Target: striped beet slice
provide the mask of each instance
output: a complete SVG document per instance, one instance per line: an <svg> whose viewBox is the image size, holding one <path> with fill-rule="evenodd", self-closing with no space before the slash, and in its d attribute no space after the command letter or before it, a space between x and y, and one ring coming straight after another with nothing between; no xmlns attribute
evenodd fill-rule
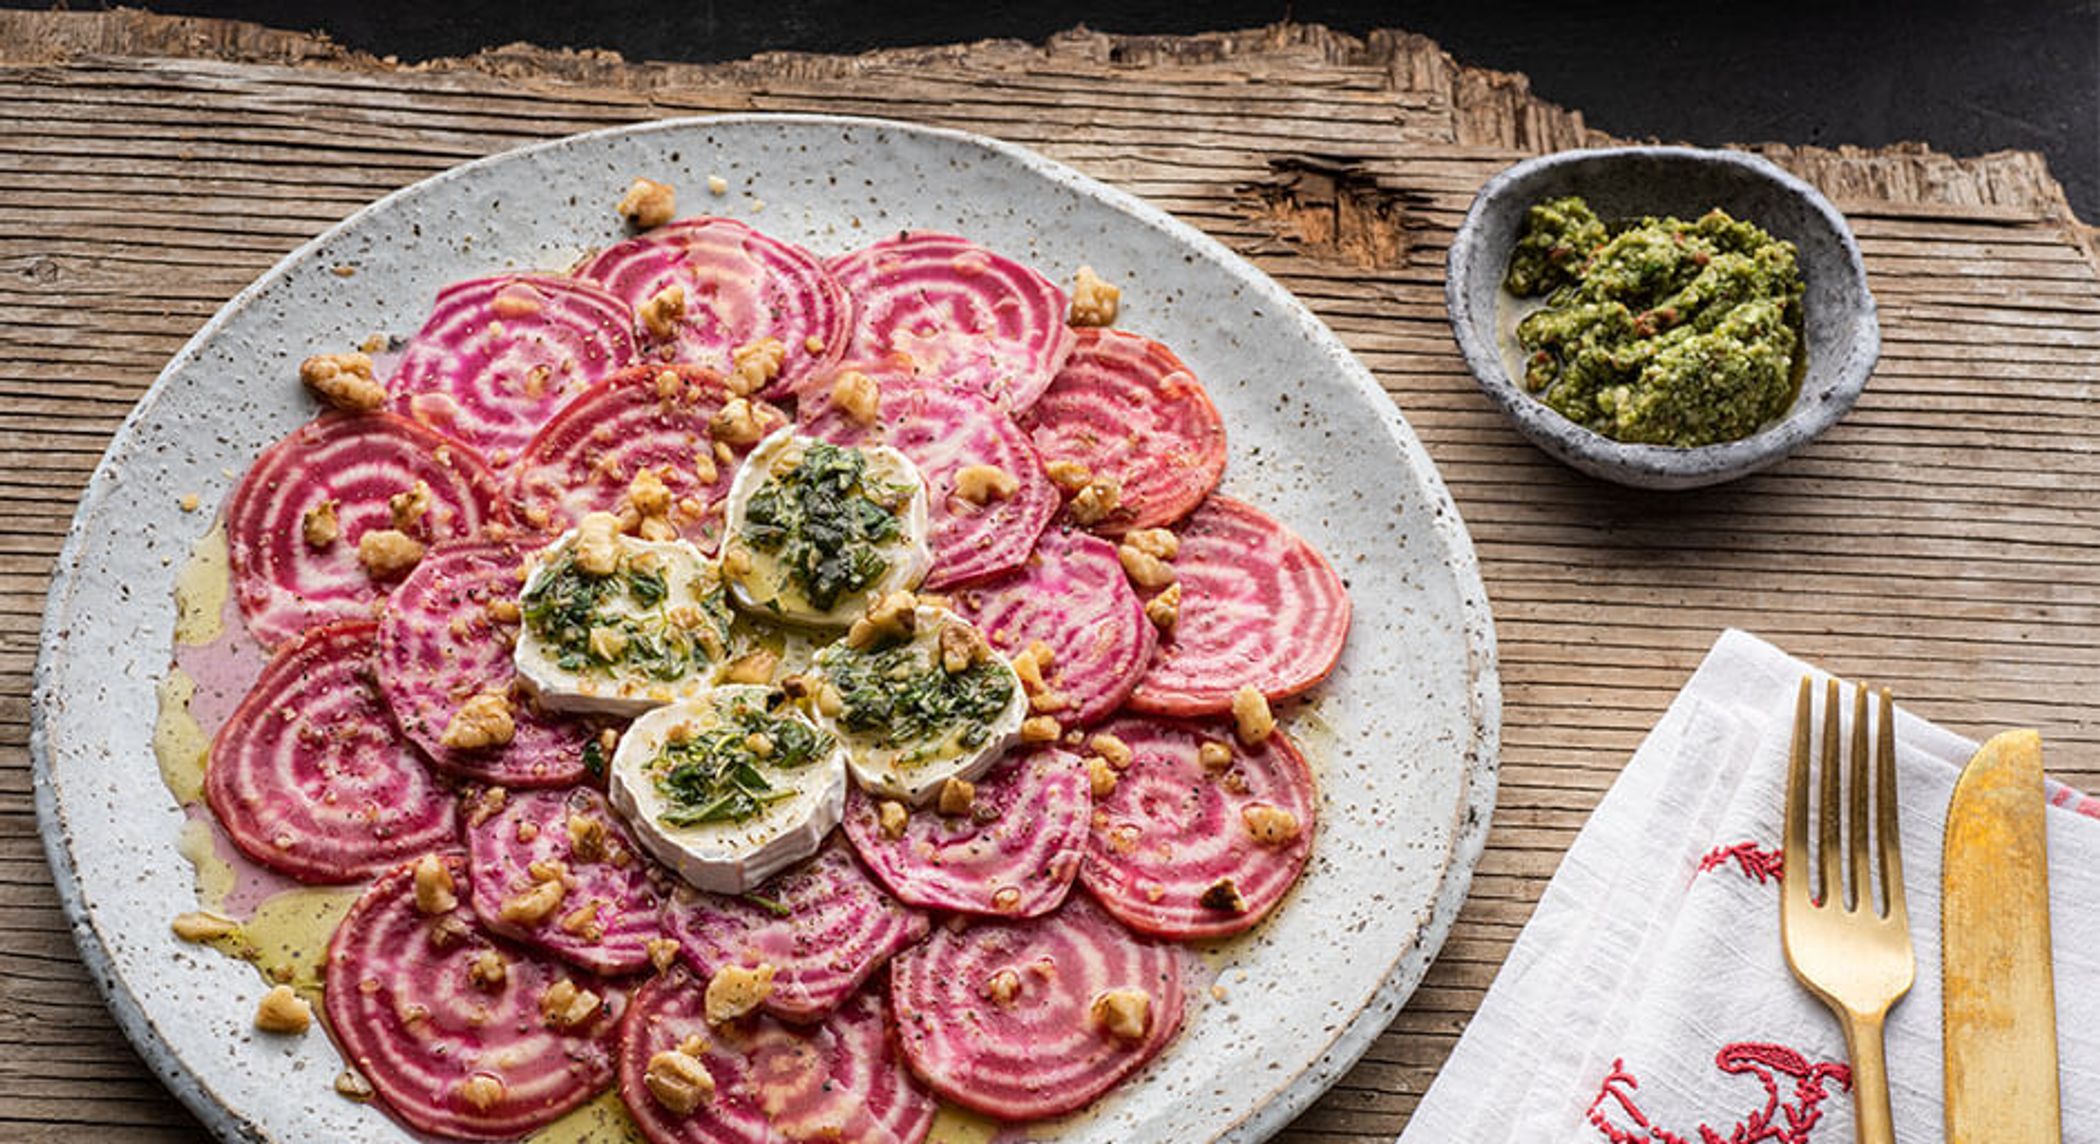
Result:
<svg viewBox="0 0 2100 1144"><path fill-rule="evenodd" d="M725 966L773 964L776 973L765 1010L797 1023L819 1020L836 1007L897 951L923 938L929 926L925 915L896 901L863 871L847 846L834 841L810 860L779 875L740 898L680 889L666 909L666 929L682 943L682 955L705 979Z"/></svg>
<svg viewBox="0 0 2100 1144"><path fill-rule="evenodd" d="M367 616L392 585L359 562L359 543L365 532L396 528L389 500L424 481L430 489L430 508L407 531L425 545L474 535L501 515L497 484L481 455L409 420L387 413L327 414L305 424L263 452L233 491L225 512L231 568L241 611L258 641L271 648L303 629L334 619ZM332 504L336 535L320 544L307 539L307 514L325 513Z"/></svg>
<svg viewBox="0 0 2100 1144"><path fill-rule="evenodd" d="M684 538L711 554L720 542L722 500L727 494L737 462L765 434L787 422L786 416L765 403L750 404L756 423L748 433L725 432L724 450L718 450L710 423L733 398L716 373L693 366L641 365L615 374L586 389L553 417L528 444L511 472L511 497L518 514L530 527L551 533L562 532L591 511L619 511L636 474L645 467L655 471L674 499L670 520Z"/></svg>
<svg viewBox="0 0 2100 1144"><path fill-rule="evenodd" d="M370 658L377 627L370 621L349 620L313 628L292 641L271 659L212 742L204 787L207 801L239 849L267 867L308 883L354 882L397 863L405 856L456 843L458 829L452 803L413 749L395 730L372 678Z"/></svg>
<svg viewBox="0 0 2100 1144"><path fill-rule="evenodd" d="M920 380L895 367L855 367L878 383L881 395L874 424L865 426L838 408L828 392L806 394L799 410L804 433L843 445L886 444L904 452L926 478L930 502L930 543L934 563L923 585L931 590L978 579L1013 568L1024 560L1061 502L1026 434L992 403L962 390ZM1010 494L978 503L958 494L958 473L974 466L992 466L1017 482Z"/></svg>
<svg viewBox="0 0 2100 1144"><path fill-rule="evenodd" d="M729 373L736 348L770 337L779 340L787 352L778 375L760 396L784 397L837 363L851 333L852 301L821 261L804 249L727 218L699 217L674 222L604 249L578 272L637 310L670 286L683 289L685 311L669 350L671 360Z"/></svg>
<svg viewBox="0 0 2100 1144"><path fill-rule="evenodd" d="M878 801L856 787L849 792L844 822L845 834L875 877L902 901L915 907L1027 918L1049 912L1065 900L1086 847L1092 803L1088 772L1075 755L1054 749L1011 755L977 783L972 812L949 817L928 807L912 812L900 835L893 837L882 828Z"/></svg>
<svg viewBox="0 0 2100 1144"><path fill-rule="evenodd" d="M598 731L585 723L543 713L518 690L511 654L519 622L505 604L516 603L523 552L537 545L529 540L521 543L467 542L435 547L392 594L379 630L377 665L379 682L398 725L441 771L466 779L512 786L562 786L579 782L585 774L584 749ZM510 696L515 734L509 744L466 750L444 746L443 735L464 702L486 692Z"/></svg>
<svg viewBox="0 0 2100 1144"><path fill-rule="evenodd" d="M662 936L663 876L643 854L602 793L579 785L565 789L503 792L495 788L466 797L467 837L472 886L470 904L480 920L488 929L598 973L619 974L642 970L650 964L647 943ZM567 889L558 908L536 924L506 921L502 915L504 902L539 885L530 868L535 864L561 863Z"/></svg>
<svg viewBox="0 0 2100 1144"><path fill-rule="evenodd" d="M1216 487L1224 471L1227 449L1223 420L1202 385L1170 349L1150 339L1117 330L1079 329L1075 348L1043 396L1020 419L1044 461L1077 462L1094 478L1115 480L1119 491L1116 509L1091 527L1106 534L1164 525L1182 518Z"/></svg>
<svg viewBox="0 0 2100 1144"><path fill-rule="evenodd" d="M1019 569L955 592L956 605L1002 651L1012 655L1041 640L1054 651L1054 665L1045 677L1052 691L1065 697L1067 705L1052 712L1062 724L1085 725L1106 717L1123 703L1152 659L1157 635L1109 542L1068 527L1051 527Z"/></svg>
<svg viewBox="0 0 2100 1144"><path fill-rule="evenodd" d="M1070 352L1074 338L1065 321L1068 301L1062 289L1032 269L955 235L909 231L833 260L828 267L854 299L857 311L848 358L874 360L901 353L921 376L982 395L1012 413L1027 409L1046 388Z"/></svg>
<svg viewBox="0 0 2100 1144"><path fill-rule="evenodd" d="M1272 700L1299 694L1326 679L1337 663L1350 627L1351 601L1342 580L1319 552L1285 526L1245 503L1214 494L1178 527L1181 548L1173 563L1181 593L1178 620L1129 698L1131 709L1169 715L1197 715L1228 711L1235 691L1250 684Z"/></svg>
<svg viewBox="0 0 2100 1144"><path fill-rule="evenodd" d="M499 466L511 460L555 410L584 387L635 360L634 315L630 306L592 283L546 274L508 274L458 282L440 290L432 313L408 345L387 383L391 408L481 451Z"/></svg>
<svg viewBox="0 0 2100 1144"><path fill-rule="evenodd" d="M388 1110L415 1129L454 1138L507 1139L533 1131L586 1101L613 1080L620 1017L627 1003L624 985L573 970L557 960L488 935L463 903L433 914L418 909L413 861L380 878L354 903L329 942L323 998L330 1031L348 1062L372 1085ZM466 859L448 854L440 859L460 892L465 892ZM563 997L559 982L600 999L594 1012L587 998ZM575 1025L559 1024L569 1015L556 1002L574 1006Z"/></svg>
<svg viewBox="0 0 2100 1144"><path fill-rule="evenodd" d="M623 1022L619 1058L619 1089L638 1126L651 1144L784 1144L789 1141L840 1141L846 1144L914 1144L927 1138L937 1104L909 1072L898 1050L886 995L878 989L854 993L819 1025L792 1025L762 1014L713 1027L704 1021L704 982L680 966L640 987ZM714 1095L682 1115L652 1093L646 1078L655 1055L694 1047L694 1036L706 1043L696 1056L714 1082Z"/></svg>
<svg viewBox="0 0 2100 1144"><path fill-rule="evenodd" d="M1248 929L1274 908L1299 877L1310 854L1316 825L1318 795L1313 777L1297 747L1279 730L1253 749L1237 742L1231 720L1185 721L1128 715L1108 722L1100 730L1124 740L1134 755L1110 794L1098 801L1080 880L1109 911L1136 930L1176 939L1220 937ZM1231 758L1224 766L1206 767L1199 754L1207 742L1227 747Z"/></svg>
<svg viewBox="0 0 2100 1144"><path fill-rule="evenodd" d="M898 956L892 964L891 990L903 1051L913 1071L937 1093L961 1105L1004 1120L1029 1120L1060 1115L1083 1107L1154 1057L1177 1033L1184 1015L1183 954L1178 948L1134 935L1084 895L1075 894L1054 914L1026 920L980 920L963 927L939 927L926 942ZM1146 996L1146 1017L1127 1038L1111 1032L1095 1017L1097 1002L1129 990Z"/></svg>

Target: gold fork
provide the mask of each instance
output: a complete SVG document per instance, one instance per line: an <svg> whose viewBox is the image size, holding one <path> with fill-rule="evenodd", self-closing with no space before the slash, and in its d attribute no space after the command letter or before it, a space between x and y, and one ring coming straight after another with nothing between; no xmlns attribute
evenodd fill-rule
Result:
<svg viewBox="0 0 2100 1144"><path fill-rule="evenodd" d="M1904 896L1896 802L1892 700L1886 688L1879 693L1879 715L1870 753L1867 689L1856 686L1850 753L1848 861L1840 862L1839 683L1829 680L1824 706L1817 845L1812 851L1808 832L1809 760L1813 711L1811 679L1804 677L1799 691L1788 781L1781 903L1782 936L1788 963L1796 977L1831 1009L1843 1027L1852 1069L1852 1089L1859 1144L1894 1144L1884 1048L1884 1024L1888 1009L1910 989L1916 974ZM1868 815L1871 801L1880 860L1880 910L1871 886ZM1816 858L1821 892L1811 891L1810 861ZM1869 753L1875 760L1871 795L1869 789ZM1851 875L1849 896L1843 878L1847 865Z"/></svg>

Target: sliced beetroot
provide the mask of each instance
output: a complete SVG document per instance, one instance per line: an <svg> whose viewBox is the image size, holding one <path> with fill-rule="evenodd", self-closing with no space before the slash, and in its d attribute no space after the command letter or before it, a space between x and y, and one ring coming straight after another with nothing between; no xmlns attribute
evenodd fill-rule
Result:
<svg viewBox="0 0 2100 1144"><path fill-rule="evenodd" d="M1072 348L1074 334L1066 324L1066 293L1036 271L960 237L932 232L906 232L833 260L828 267L853 298L857 309L849 358L870 361L901 354L921 377L971 391L1014 413L1027 409L1050 383Z"/></svg>
<svg viewBox="0 0 2100 1144"><path fill-rule="evenodd" d="M662 876L645 857L602 793L580 786L556 790L502 792L496 788L468 796L466 833L471 869L471 906L485 927L595 972L618 975L649 967L648 942L662 936ZM566 890L558 907L536 923L506 921L503 904L539 885L531 869L537 862L543 871L559 862Z"/></svg>
<svg viewBox="0 0 2100 1144"><path fill-rule="evenodd" d="M714 1027L704 1019L705 982L680 966L640 987L624 1020L619 1055L619 1091L638 1125L651 1144L781 1144L788 1141L841 1141L859 1144L918 1144L930 1131L937 1104L908 1071L897 1048L886 994L866 989L849 997L819 1025L791 1025L761 1013ZM688 1047L695 1036L705 1043L697 1058L714 1082L714 1096L680 1115L652 1093L646 1079L652 1057Z"/></svg>
<svg viewBox="0 0 2100 1144"><path fill-rule="evenodd" d="M1292 531L1254 507L1214 494L1176 529L1181 545L1173 563L1180 592L1178 619L1128 700L1134 710L1174 715L1199 715L1229 710L1233 693L1250 684L1272 700L1299 694L1324 680L1336 666L1350 626L1351 602L1344 583L1320 553Z"/></svg>
<svg viewBox="0 0 2100 1144"><path fill-rule="evenodd" d="M1039 539L1035 550L1017 570L955 591L956 606L1002 651L1012 656L1039 640L1052 649L1055 661L1045 675L1051 691L1065 697L1066 704L1050 713L1067 726L1094 723L1121 706L1153 657L1156 634L1110 543L1074 529L1053 527Z"/></svg>
<svg viewBox="0 0 2100 1144"><path fill-rule="evenodd" d="M389 1110L415 1129L461 1139L508 1139L535 1130L584 1102L613 1080L619 1021L626 1004L625 988L485 933L465 904L466 862L455 854L441 858L463 901L449 910L427 914L418 908L413 861L382 877L362 895L339 924L329 945L323 992L329 1029L350 1064L370 1083ZM542 1012L549 992L563 981L600 999L595 1013L573 999L579 1021L566 1027Z"/></svg>
<svg viewBox="0 0 2100 1144"><path fill-rule="evenodd" d="M671 286L684 291L684 315L671 342L653 348L670 351L670 360L729 373L735 349L769 337L779 340L787 352L779 373L760 395L773 398L797 391L806 380L829 370L845 349L851 330L852 302L820 260L806 250L726 218L700 217L676 221L605 249L579 271L579 276L598 282L636 311Z"/></svg>
<svg viewBox="0 0 2100 1144"><path fill-rule="evenodd" d="M879 385L880 399L873 425L863 425L835 405L828 390L806 395L799 411L804 433L843 445L885 444L900 450L919 468L929 488L932 567L923 586L935 590L1005 571L1022 563L1061 502L1026 434L996 406L976 395L935 382L923 381L895 367L872 365L859 370ZM976 501L958 494L958 474L977 466L994 467L1015 483L1008 495Z"/></svg>
<svg viewBox="0 0 2100 1144"><path fill-rule="evenodd" d="M833 842L808 861L777 876L741 898L681 890L666 908L666 930L682 943L681 954L706 979L725 966L772 964L776 972L765 1010L798 1023L819 1020L836 1007L892 955L926 935L927 917L895 900L863 871L847 846Z"/></svg>
<svg viewBox="0 0 2100 1144"><path fill-rule="evenodd" d="M1152 1059L1176 1035L1184 1014L1183 955L1177 948L1134 935L1083 895L1073 895L1057 913L1026 920L980 920L960 927L939 927L926 942L898 956L892 964L891 989L903 1051L914 1072L940 1095L966 1107L1006 1120L1029 1120L1060 1115L1081 1108ZM1148 1012L1140 1036L1125 1038L1111 1032L1094 1016L1097 999L1123 990L1144 993Z"/></svg>
<svg viewBox="0 0 2100 1144"><path fill-rule="evenodd" d="M726 460L717 449L711 421L733 399L717 373L692 366L641 365L615 374L586 389L553 417L528 444L511 471L511 498L520 518L534 529L558 534L592 511L620 511L635 476L645 467L655 471L674 501L668 518L682 536L711 554L718 545L722 528L721 500L726 496L738 461L765 433L786 423L786 416L765 403L751 403L758 435L723 442L729 455Z"/></svg>
<svg viewBox="0 0 2100 1144"><path fill-rule="evenodd" d="M541 712L517 687L511 655L519 627L514 608L521 584L518 575L528 543L465 542L435 547L391 595L379 631L377 666L380 685L401 729L444 772L463 778L512 786L556 786L577 783L585 775L584 750L598 730L584 723ZM447 747L441 740L462 705L477 696L491 693L509 696L515 733L509 743L466 749Z"/></svg>
<svg viewBox="0 0 2100 1144"><path fill-rule="evenodd" d="M873 874L900 900L915 907L1026 918L1049 912L1065 900L1086 847L1092 802L1088 772L1075 755L1051 749L1011 755L975 784L974 806L968 814L944 815L929 807L913 811L897 837L884 830L879 802L856 787L849 791L844 823L845 834Z"/></svg>
<svg viewBox="0 0 2100 1144"><path fill-rule="evenodd" d="M1077 329L1075 348L1049 387L1020 420L1044 461L1077 462L1092 478L1114 480L1119 491L1115 510L1091 527L1108 535L1167 524L1182 518L1218 485L1227 459L1224 423L1203 386L1171 350L1153 340L1119 330Z"/></svg>
<svg viewBox="0 0 2100 1144"><path fill-rule="evenodd" d="M303 425L262 453L234 490L225 511L230 560L237 598L251 632L268 648L307 628L333 619L365 617L392 586L390 579L374 575L359 559L359 542L366 532L396 528L389 500L424 481L431 492L428 510L405 531L423 545L471 536L500 516L497 483L479 453L394 414L327 414ZM306 516L332 504L336 534L319 545L307 539Z"/></svg>
<svg viewBox="0 0 2100 1144"><path fill-rule="evenodd" d="M512 274L463 281L440 290L432 313L408 345L387 384L392 409L477 449L498 465L508 463L558 407L588 385L636 360L632 308L594 284L549 274Z"/></svg>
<svg viewBox="0 0 2100 1144"><path fill-rule="evenodd" d="M1313 777L1297 747L1279 730L1253 749L1238 743L1230 720L1193 722L1136 716L1114 719L1099 729L1129 745L1133 758L1110 794L1098 801L1080 880L1112 914L1139 931L1176 939L1217 937L1242 932L1266 916L1296 882L1310 854L1316 825L1318 795ZM1223 766L1206 766L1200 755L1205 743L1222 745L1231 755Z"/></svg>
<svg viewBox="0 0 2100 1144"><path fill-rule="evenodd" d="M432 848L457 844L457 824L451 801L409 744L395 731L372 677L370 658L377 627L370 621L350 620L311 629L283 648L263 669L240 705L221 727L210 749L205 796L231 839L256 862L308 883L354 882Z"/></svg>

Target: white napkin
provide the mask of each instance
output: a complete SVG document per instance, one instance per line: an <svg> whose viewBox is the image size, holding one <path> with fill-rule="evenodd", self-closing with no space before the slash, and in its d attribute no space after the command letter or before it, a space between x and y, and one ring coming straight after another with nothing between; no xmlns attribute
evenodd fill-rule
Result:
<svg viewBox="0 0 2100 1144"><path fill-rule="evenodd" d="M1842 1034L1829 1011L1798 984L1785 963L1779 933L1776 861L1781 845L1786 769L1796 691L1807 666L1745 632L1726 632L1622 773L1568 852L1477 1013L1401 1138L1404 1144L1597 1141L1618 1144L1847 1144L1855 1138ZM1898 778L1907 898L1917 963L1917 983L1891 1014L1886 1041L1896 1130L1904 1144L1943 1140L1939 904L1943 819L1958 771L1976 745L1898 710ZM2053 787L2049 827L2051 898L2065 1140L2100 1142L2100 823L2092 801Z"/></svg>

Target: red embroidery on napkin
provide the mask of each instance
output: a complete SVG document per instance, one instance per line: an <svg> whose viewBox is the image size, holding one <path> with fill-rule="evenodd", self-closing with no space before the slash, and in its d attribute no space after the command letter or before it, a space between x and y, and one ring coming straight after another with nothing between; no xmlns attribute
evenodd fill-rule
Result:
<svg viewBox="0 0 2100 1144"><path fill-rule="evenodd" d="M1783 851L1778 849L1763 850L1753 841L1745 841L1729 847L1716 847L1701 858L1698 872L1709 872L1732 860L1745 877L1754 877L1759 884L1781 877L1783 872Z"/></svg>
<svg viewBox="0 0 2100 1144"><path fill-rule="evenodd" d="M1693 1136L1680 1135L1653 1123L1635 1101L1638 1079L1625 1069L1623 1058L1615 1061L1586 1117L1611 1144L1749 1144L1811 1144L1811 1132L1822 1116L1822 1104L1831 1096L1831 1082L1841 1091L1850 1091L1850 1067L1838 1062L1812 1062L1792 1049L1765 1043L1736 1043L1723 1047L1715 1058L1716 1067L1726 1074L1755 1076L1766 1092L1764 1106L1736 1122L1727 1134L1701 1123ZM1782 1077L1791 1078L1791 1103L1782 1099ZM1616 1106L1616 1115L1605 1111L1607 1102ZM1614 1122L1622 1116L1630 1125Z"/></svg>

